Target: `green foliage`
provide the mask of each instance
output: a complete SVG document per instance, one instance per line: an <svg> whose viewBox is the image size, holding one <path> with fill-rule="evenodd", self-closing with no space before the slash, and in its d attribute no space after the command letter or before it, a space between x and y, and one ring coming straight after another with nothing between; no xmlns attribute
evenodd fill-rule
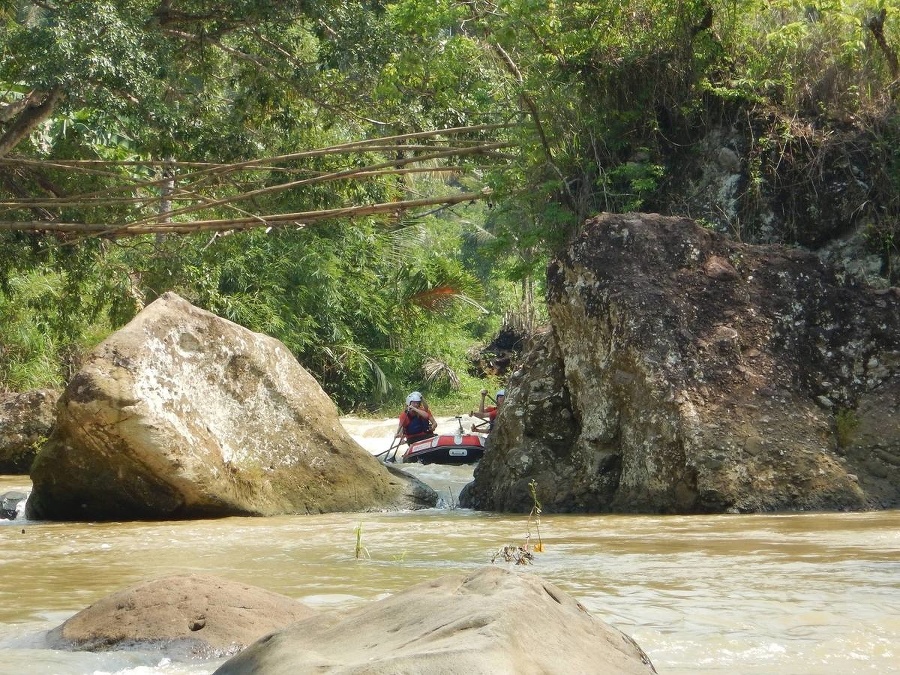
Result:
<svg viewBox="0 0 900 675"><path fill-rule="evenodd" d="M3 219L121 224L135 208L145 218L158 218L170 160L181 164L170 187L197 218L304 211L492 188L491 201L420 213L246 232L106 240L0 233L0 387L21 388L64 382L80 353L170 289L206 309L283 341L345 410L395 406L410 388L424 390L435 404L465 410L483 384L468 375L467 353L475 342L487 342L510 315L532 328L547 319L543 299L545 266L594 213L649 209L672 176L675 149L691 145L706 122L737 105L772 110L775 121L813 114L821 121L872 119L883 171L873 179L880 194L900 194L894 58L900 39L900 10L889 0L802 2L795 0L656 0L472 3L408 0L368 3L242 0L225 2L126 0L119 2L19 2L0 5L0 137L15 130L15 108L37 92L61 91L59 102L0 161L0 196L34 196L34 201L5 209ZM508 150L462 156L453 172L393 174L360 181L308 182L283 191L272 186L391 160L386 151L320 155L293 166L264 163L227 177L216 169L224 162L276 157L346 142L449 126L509 122L455 142L508 141ZM774 121L750 155L748 196L761 193L783 150L803 140L795 126ZM888 204L872 223L871 242L896 280L898 204ZM52 208L40 201L47 195L90 195ZM228 199L252 191L254 199L237 205Z"/></svg>
<svg viewBox="0 0 900 675"><path fill-rule="evenodd" d="M851 409L839 409L834 416L835 430L838 446L841 448L846 448L851 444L856 431L860 422L857 414Z"/></svg>
<svg viewBox="0 0 900 675"><path fill-rule="evenodd" d="M664 174L664 166L642 162L630 161L619 165L598 179L599 186L608 198L616 203L619 209L626 211L641 211L647 198L655 193L659 186L659 181Z"/></svg>
<svg viewBox="0 0 900 675"><path fill-rule="evenodd" d="M6 292L0 292L0 349L2 353L0 360L0 388L20 391L47 385L59 384L62 379L57 364L52 358L57 355L52 340L37 308L52 303L58 293L58 280L39 273L9 279Z"/></svg>
<svg viewBox="0 0 900 675"><path fill-rule="evenodd" d="M83 352L98 343L110 330L105 312L109 295L104 290L104 282L96 270L89 274L78 274L88 268L73 265L71 250L44 249L45 254L55 260L51 265L33 259L30 249L17 247L16 237L7 237L8 246L3 249L9 255L2 257L3 274L0 278L0 390L23 391L36 388L61 386L77 366Z"/></svg>

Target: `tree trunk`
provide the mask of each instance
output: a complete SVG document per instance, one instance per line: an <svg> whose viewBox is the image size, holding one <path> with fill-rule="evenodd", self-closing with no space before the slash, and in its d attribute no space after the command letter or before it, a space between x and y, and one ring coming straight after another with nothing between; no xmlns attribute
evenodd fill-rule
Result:
<svg viewBox="0 0 900 675"><path fill-rule="evenodd" d="M175 169L173 164L174 158L168 157L162 171L162 180L160 184L159 219L159 223L171 223L170 213L172 209L171 198L175 190ZM162 233L157 233L155 238L158 245L165 239L166 235Z"/></svg>

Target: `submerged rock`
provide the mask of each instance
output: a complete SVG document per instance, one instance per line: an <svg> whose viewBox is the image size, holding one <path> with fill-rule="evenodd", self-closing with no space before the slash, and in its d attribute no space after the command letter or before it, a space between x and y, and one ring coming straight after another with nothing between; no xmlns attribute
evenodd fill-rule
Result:
<svg viewBox="0 0 900 675"><path fill-rule="evenodd" d="M422 674L465 673L469 675L493 675L499 673L645 674L656 672L646 654L631 638L589 614L583 606L557 587L535 576L488 566L468 575L456 574L421 583L385 599L346 613L329 613L299 622L260 640L216 669L215 675L239 675L253 673L295 675L328 672L383 674L410 673Z"/></svg>
<svg viewBox="0 0 900 675"><path fill-rule="evenodd" d="M169 576L141 583L108 596L79 612L49 633L48 640L53 648L92 651L153 648L163 650L173 656L205 658L233 654L264 635L315 614L315 610L291 598L259 588L212 576L190 574Z"/></svg>
<svg viewBox="0 0 900 675"><path fill-rule="evenodd" d="M900 292L860 287L806 252L779 247L742 245L699 227L689 220L647 214L604 215L589 222L583 235L549 268L548 300L552 328L538 338L507 388L508 396L473 479L460 498L461 505L488 510L528 512L535 504L528 486L533 480L544 512L704 512L888 508L900 506Z"/></svg>
<svg viewBox="0 0 900 675"><path fill-rule="evenodd" d="M16 490L12 490L0 494L0 518L10 520L15 520L24 509L24 505L28 497L28 492Z"/></svg>
<svg viewBox="0 0 900 675"><path fill-rule="evenodd" d="M389 471L345 432L334 403L282 343L199 309L173 293L165 294L91 352L60 398L56 429L34 463L31 473L34 488L27 509L28 518L59 520L164 519L410 508L436 505L437 494L409 475Z"/></svg>

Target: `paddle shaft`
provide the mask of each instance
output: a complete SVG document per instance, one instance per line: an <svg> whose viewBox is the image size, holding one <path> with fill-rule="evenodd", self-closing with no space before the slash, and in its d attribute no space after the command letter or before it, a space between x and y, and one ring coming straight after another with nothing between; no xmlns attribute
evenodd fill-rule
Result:
<svg viewBox="0 0 900 675"><path fill-rule="evenodd" d="M375 457L377 459L385 455L385 461L388 461L388 457L392 450L396 450L402 442L402 436L396 436L392 439L390 447L387 450L377 454Z"/></svg>

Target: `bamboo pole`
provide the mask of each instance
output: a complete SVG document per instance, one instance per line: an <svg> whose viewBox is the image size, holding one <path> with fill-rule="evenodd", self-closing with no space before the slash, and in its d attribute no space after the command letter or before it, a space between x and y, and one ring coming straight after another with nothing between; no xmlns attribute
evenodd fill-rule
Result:
<svg viewBox="0 0 900 675"><path fill-rule="evenodd" d="M401 167L411 163L415 163L451 157L457 157L507 147L506 143L492 143L460 150L456 149L448 151L432 153L418 157L387 161L367 166L341 170L312 178L306 178L270 186L232 196L214 200L206 203L187 206L171 211L169 215L173 217L249 199L311 184L350 178L363 171L369 171L392 167ZM151 222L156 218L152 216L137 220L133 225L138 225Z"/></svg>
<svg viewBox="0 0 900 675"><path fill-rule="evenodd" d="M261 188L259 192L254 191L232 196L224 200L222 204L251 198L267 192L273 192L319 181L336 180L382 169L398 168L410 164L476 154L496 156L495 150L510 147L509 143L497 142L459 148L446 148L441 152L427 154L329 173L320 173L313 177ZM160 189L164 181L159 178L111 186L103 190L60 198L14 199L0 201L0 208L51 208L72 205L81 205L94 207L127 203L139 204L157 201L158 195L113 199L110 195L120 192L132 192L144 189ZM171 196L172 201L179 201L179 193L186 194L196 193L198 179L209 179L215 176L224 177L249 167L247 161L237 164L219 165L207 170L178 175L178 181L181 189ZM62 168L59 162L36 162L32 160L19 160L21 165ZM180 213L201 210L213 204L210 200L204 205L182 207L189 210ZM254 165L253 170L273 170L271 165ZM408 150L407 145L388 146L391 151ZM157 166L159 162L147 162L145 166ZM275 161L276 157L253 162ZM312 151L306 156L315 156L320 151ZM177 167L181 164L174 162L167 165ZM420 147L434 149L433 145ZM89 173L101 173L92 169ZM0 164L5 162L0 157ZM112 177L108 172L101 172Z"/></svg>
<svg viewBox="0 0 900 675"><path fill-rule="evenodd" d="M79 195L69 195L65 197L55 198L46 197L42 198L0 199L0 208L9 209L54 208L78 206L94 208L107 206L140 205L159 200L157 193L143 197L102 198L98 197L83 198ZM460 165L429 167L411 167L392 169L367 170L363 168L349 176L354 179L398 175L407 175L421 173L463 173L467 168ZM195 186L181 182L169 197L171 203L189 199L198 200ZM325 172L315 172L317 176L327 180L330 175ZM299 169L284 170L294 172L303 171Z"/></svg>
<svg viewBox="0 0 900 675"><path fill-rule="evenodd" d="M34 221L0 221L0 231L67 233L76 233L98 236L118 237L162 233L184 233L256 229L266 227L287 227L292 225L302 227L315 222L340 218L352 218L378 214L400 212L425 206L450 205L489 198L492 192L486 189L480 192L467 193L413 200L408 200L303 212L224 219L161 223L135 224L69 223Z"/></svg>

